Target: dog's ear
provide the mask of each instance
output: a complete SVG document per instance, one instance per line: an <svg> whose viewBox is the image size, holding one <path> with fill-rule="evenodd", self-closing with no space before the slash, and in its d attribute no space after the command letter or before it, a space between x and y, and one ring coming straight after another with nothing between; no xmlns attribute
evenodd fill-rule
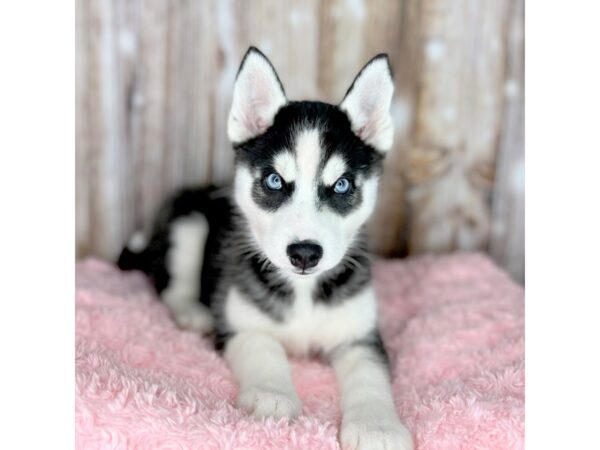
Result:
<svg viewBox="0 0 600 450"><path fill-rule="evenodd" d="M250 47L243 59L238 72L234 87L232 104L227 125L228 137L234 144L246 141L263 133L270 127L277 112L287 101L283 87L272 65L266 56L254 47Z"/></svg>
<svg viewBox="0 0 600 450"><path fill-rule="evenodd" d="M390 112L390 108L394 87L389 61L387 55L381 54L375 57L366 64L359 73L348 90L340 106L350 120L353 132L364 141L381 152L385 152L391 148L393 143L393 125Z"/></svg>

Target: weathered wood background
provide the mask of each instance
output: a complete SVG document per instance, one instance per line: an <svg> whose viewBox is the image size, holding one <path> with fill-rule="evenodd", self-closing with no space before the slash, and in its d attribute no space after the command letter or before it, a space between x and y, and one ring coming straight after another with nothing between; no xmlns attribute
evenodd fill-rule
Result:
<svg viewBox="0 0 600 450"><path fill-rule="evenodd" d="M487 251L518 280L524 279L524 179L523 120L524 0L330 0L254 0L76 0L77 42L76 204L78 257L90 254L113 259L132 231L147 224L164 195L183 184L224 183L231 179L233 154L226 136L225 127L234 78L242 55L250 44L260 47L273 61L291 99L319 99L338 103L362 64L378 52L389 52L395 74L396 94L392 109L396 128L395 146L387 161L378 209L371 224L373 249L381 255L394 256L461 249Z"/></svg>

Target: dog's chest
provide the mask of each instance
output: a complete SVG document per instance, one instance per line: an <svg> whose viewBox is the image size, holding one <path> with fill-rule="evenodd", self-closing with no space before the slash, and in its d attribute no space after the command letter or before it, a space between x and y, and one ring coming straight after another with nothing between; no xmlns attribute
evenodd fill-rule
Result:
<svg viewBox="0 0 600 450"><path fill-rule="evenodd" d="M294 284L294 299L291 305L286 309L283 320L278 320L262 311L235 288L232 288L227 297L225 310L228 324L235 332L252 331L268 333L280 341L289 353L297 355L306 355L312 352L329 352L339 345L359 339L372 330L376 322L376 309L375 300L371 286L354 296L331 305L315 302L312 293L315 285L308 281Z"/></svg>

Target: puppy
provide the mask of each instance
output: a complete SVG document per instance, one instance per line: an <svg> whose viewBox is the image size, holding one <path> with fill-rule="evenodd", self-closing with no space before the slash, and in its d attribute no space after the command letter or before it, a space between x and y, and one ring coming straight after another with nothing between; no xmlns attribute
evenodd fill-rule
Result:
<svg viewBox="0 0 600 450"><path fill-rule="evenodd" d="M287 355L319 354L331 362L340 385L342 416L340 439L344 449L412 449L411 435L398 418L392 395L388 359L377 328L377 312L363 227L374 209L383 160L393 141L393 128L389 110L393 92L393 83L387 55L377 55L362 68L339 105L310 101L290 101L269 59L256 48L250 48L244 57L235 82L227 130L235 152L235 174L232 189L203 188L183 190L165 204L157 217L149 241L137 233L118 259L121 269L140 269L151 277L158 292L181 327L205 333L214 332L216 347L221 349L239 384L238 405L257 417L293 418L301 413L301 403L293 384Z"/></svg>

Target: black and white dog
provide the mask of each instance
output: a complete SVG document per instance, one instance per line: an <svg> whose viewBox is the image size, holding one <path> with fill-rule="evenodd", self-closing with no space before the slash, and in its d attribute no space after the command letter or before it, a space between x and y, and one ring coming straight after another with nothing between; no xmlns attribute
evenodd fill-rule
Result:
<svg viewBox="0 0 600 450"><path fill-rule="evenodd" d="M412 449L411 435L398 418L392 395L387 357L377 327L376 300L370 279L370 266L365 246L364 225L375 206L378 181L386 151L392 146L393 128L390 113L393 84L387 55L376 56L360 71L340 105L308 101L289 101L271 62L258 50L250 47L243 60L236 79L227 131L236 153L235 181L230 193L214 188L184 190L168 202L160 213L148 242L136 234L119 259L120 268L144 270L152 280L180 327L207 333L214 331L217 342L239 383L238 405L254 415L291 418L301 414L301 403L293 386L287 354L298 355L319 354L331 361L339 382L343 415L340 437L343 449Z"/></svg>

